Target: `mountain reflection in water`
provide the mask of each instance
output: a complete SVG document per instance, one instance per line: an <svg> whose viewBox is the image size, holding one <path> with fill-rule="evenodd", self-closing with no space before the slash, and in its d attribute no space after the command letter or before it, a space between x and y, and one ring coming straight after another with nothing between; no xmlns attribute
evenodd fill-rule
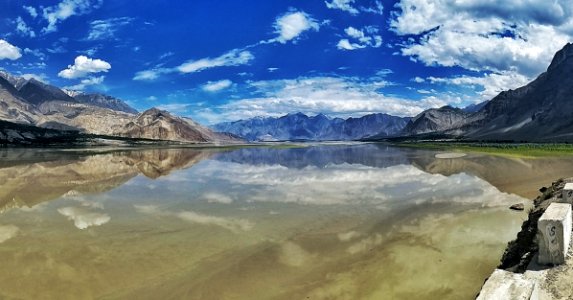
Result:
<svg viewBox="0 0 573 300"><path fill-rule="evenodd" d="M514 194L526 196L555 178L573 170L567 157L530 160L471 154L457 159L435 159L435 152L396 148L378 144L316 146L284 149L261 147L235 149L159 149L89 153L76 150L3 150L0 154L0 265L0 298L47 299L131 298L148 299L386 299L471 299L497 263L506 243L515 236L525 215L507 210L509 205L526 200Z"/></svg>

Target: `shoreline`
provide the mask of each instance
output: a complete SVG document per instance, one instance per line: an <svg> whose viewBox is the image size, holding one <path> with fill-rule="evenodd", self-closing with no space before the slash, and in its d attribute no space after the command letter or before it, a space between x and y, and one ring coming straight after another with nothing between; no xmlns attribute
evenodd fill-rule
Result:
<svg viewBox="0 0 573 300"><path fill-rule="evenodd" d="M573 299L573 289L569 288L569 283L573 277L573 250L570 246L565 263L557 266L542 266L537 263L539 248L537 242L538 221L550 204L562 201L562 191L566 183L573 182L573 178L560 178L552 183L550 187L543 187L539 189L540 195L533 200L533 207L529 210L527 220L523 221L522 226L515 239L509 242L501 258L500 263L490 276L486 278L476 299L493 299L499 297L506 299L512 298L541 300L558 299Z"/></svg>
<svg viewBox="0 0 573 300"><path fill-rule="evenodd" d="M498 142L477 142L455 141L418 141L414 142L387 142L390 144L397 147L434 150L461 151L510 156L525 157L531 158L553 156L568 156L573 155L573 144L565 143L520 143Z"/></svg>

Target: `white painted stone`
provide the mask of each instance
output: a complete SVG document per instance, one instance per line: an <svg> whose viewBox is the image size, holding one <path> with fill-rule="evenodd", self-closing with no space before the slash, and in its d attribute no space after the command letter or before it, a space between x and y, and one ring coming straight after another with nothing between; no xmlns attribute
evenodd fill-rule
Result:
<svg viewBox="0 0 573 300"><path fill-rule="evenodd" d="M525 277L523 274L515 273L499 269L496 269L484 284L477 299L478 300L498 300L502 299L523 300L537 299L536 290L536 281Z"/></svg>
<svg viewBox="0 0 573 300"><path fill-rule="evenodd" d="M573 204L573 183L566 183L565 186L562 191L562 202L566 203Z"/></svg>
<svg viewBox="0 0 573 300"><path fill-rule="evenodd" d="M539 247L538 264L545 265L551 264L555 265L564 264L571 237L572 220L571 204L565 203L551 203L539 220L537 236Z"/></svg>

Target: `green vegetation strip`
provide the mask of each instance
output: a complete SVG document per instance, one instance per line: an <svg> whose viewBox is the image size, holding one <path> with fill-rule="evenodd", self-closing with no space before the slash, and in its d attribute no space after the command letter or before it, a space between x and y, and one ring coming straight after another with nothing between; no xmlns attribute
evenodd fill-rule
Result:
<svg viewBox="0 0 573 300"><path fill-rule="evenodd" d="M397 146L416 148L443 150L454 150L470 152L479 152L495 154L500 154L521 156L534 157L564 155L573 155L573 144L557 143L503 143L457 142L402 142L393 144Z"/></svg>

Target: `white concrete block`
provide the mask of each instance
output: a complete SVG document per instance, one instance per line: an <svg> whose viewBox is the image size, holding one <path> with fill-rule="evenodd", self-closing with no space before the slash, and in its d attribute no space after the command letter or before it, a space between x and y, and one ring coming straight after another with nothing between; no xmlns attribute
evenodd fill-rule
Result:
<svg viewBox="0 0 573 300"><path fill-rule="evenodd" d="M562 202L566 203L573 204L573 183L566 183L562 191Z"/></svg>
<svg viewBox="0 0 573 300"><path fill-rule="evenodd" d="M570 242L572 226L572 213L571 204L565 203L551 203L544 213L540 218L538 222L538 231L537 235L539 250L538 263L543 265L548 264L558 265L564 263Z"/></svg>
<svg viewBox="0 0 573 300"><path fill-rule="evenodd" d="M527 278L522 274L515 273L499 269L496 269L484 284L477 299L478 300L498 300L502 299L523 300L537 299L536 291L537 292L535 281Z"/></svg>

